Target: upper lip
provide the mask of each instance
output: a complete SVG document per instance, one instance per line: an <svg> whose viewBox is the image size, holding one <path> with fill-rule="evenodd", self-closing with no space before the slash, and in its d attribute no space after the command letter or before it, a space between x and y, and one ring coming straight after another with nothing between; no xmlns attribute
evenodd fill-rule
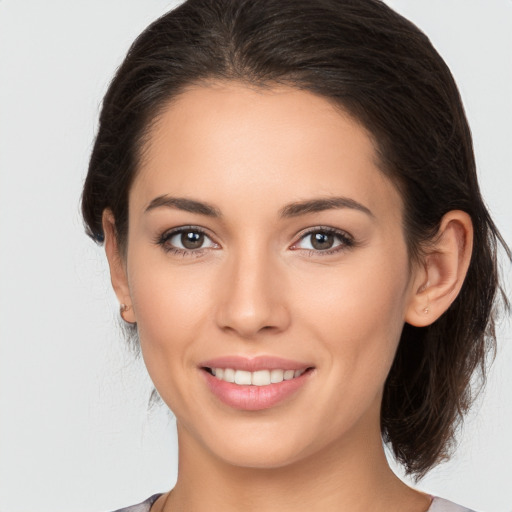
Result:
<svg viewBox="0 0 512 512"><path fill-rule="evenodd" d="M254 357L246 357L234 355L230 355L207 360L200 363L199 366L203 368L229 368L237 370L243 370L252 372L260 370L271 370L275 369L290 370L297 370L309 368L311 364L305 363L284 358L266 355Z"/></svg>

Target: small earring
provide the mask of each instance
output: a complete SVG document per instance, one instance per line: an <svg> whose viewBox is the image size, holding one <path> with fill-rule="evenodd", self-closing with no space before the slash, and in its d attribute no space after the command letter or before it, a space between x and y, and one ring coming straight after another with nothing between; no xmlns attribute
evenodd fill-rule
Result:
<svg viewBox="0 0 512 512"><path fill-rule="evenodd" d="M429 308L427 307L425 307L423 311L425 314L429 314Z"/></svg>

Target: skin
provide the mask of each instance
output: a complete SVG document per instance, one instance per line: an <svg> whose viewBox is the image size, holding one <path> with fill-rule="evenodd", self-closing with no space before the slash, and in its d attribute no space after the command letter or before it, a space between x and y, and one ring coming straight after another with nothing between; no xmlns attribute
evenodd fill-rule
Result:
<svg viewBox="0 0 512 512"><path fill-rule="evenodd" d="M190 88L169 105L151 131L144 158L129 195L129 230L126 251L118 250L112 213L105 210L103 222L113 285L121 303L130 305L123 318L137 323L144 360L157 391L176 416L179 442L179 476L174 490L157 501L151 512L224 510L284 511L323 510L423 512L429 508L430 497L409 488L395 477L386 461L380 435L380 408L384 383L394 357L404 322L419 326L431 323L446 310L459 292L470 259L472 235L470 218L463 212L452 211L443 218L436 243L430 246L422 262L410 262L402 226L402 200L396 188L379 170L371 138L359 123L323 98L284 86L261 90L234 83L215 83ZM261 411L239 411L224 404L212 395L198 366L205 359L235 354L244 356L271 355L305 362L314 368L298 392L278 405ZM286 205L306 200L347 197L372 213L348 206L283 217L280 213ZM157 243L167 231L183 226L201 227L207 234L203 248L176 254L180 236ZM146 210L153 200L164 195L209 203L221 214L218 218L162 204ZM332 239L337 252L313 249L307 230L337 229L343 235Z"/></svg>

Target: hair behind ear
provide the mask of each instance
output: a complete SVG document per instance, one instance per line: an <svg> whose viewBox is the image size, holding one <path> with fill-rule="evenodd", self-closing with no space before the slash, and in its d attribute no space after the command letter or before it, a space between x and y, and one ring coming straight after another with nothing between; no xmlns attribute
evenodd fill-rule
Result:
<svg viewBox="0 0 512 512"><path fill-rule="evenodd" d="M404 326L397 353L385 386L382 408L381 425L384 440L389 443L396 457L404 466L409 474L414 474L418 480L434 465L449 458L454 447L456 430L485 381L488 357L495 353L495 324L497 317L496 293L501 292L502 304L508 309L508 301L498 282L496 239L501 239L493 230L493 224L483 240L481 228L475 232L466 228L469 216L463 212L449 212L442 220L438 235L425 253L425 286L419 286L414 311L409 311L408 322ZM479 370L480 384L473 380L475 370ZM508 257L511 252L505 246Z"/></svg>

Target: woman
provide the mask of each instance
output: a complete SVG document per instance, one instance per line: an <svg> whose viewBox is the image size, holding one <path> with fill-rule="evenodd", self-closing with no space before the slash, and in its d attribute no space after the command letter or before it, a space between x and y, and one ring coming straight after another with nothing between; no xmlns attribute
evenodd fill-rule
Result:
<svg viewBox="0 0 512 512"><path fill-rule="evenodd" d="M447 456L456 426L470 405L470 380L493 344L494 307L499 289L496 265L496 245L504 244L480 197L470 134L456 86L444 62L417 28L377 0L354 1L190 0L152 24L135 42L106 94L83 194L83 212L89 235L104 243L122 318L136 331L147 368L159 395L176 416L180 454L178 480L174 489L127 510L175 511L184 510L300 510L461 511L466 509L407 487L391 472L385 457L382 438L411 475L421 476Z"/></svg>

